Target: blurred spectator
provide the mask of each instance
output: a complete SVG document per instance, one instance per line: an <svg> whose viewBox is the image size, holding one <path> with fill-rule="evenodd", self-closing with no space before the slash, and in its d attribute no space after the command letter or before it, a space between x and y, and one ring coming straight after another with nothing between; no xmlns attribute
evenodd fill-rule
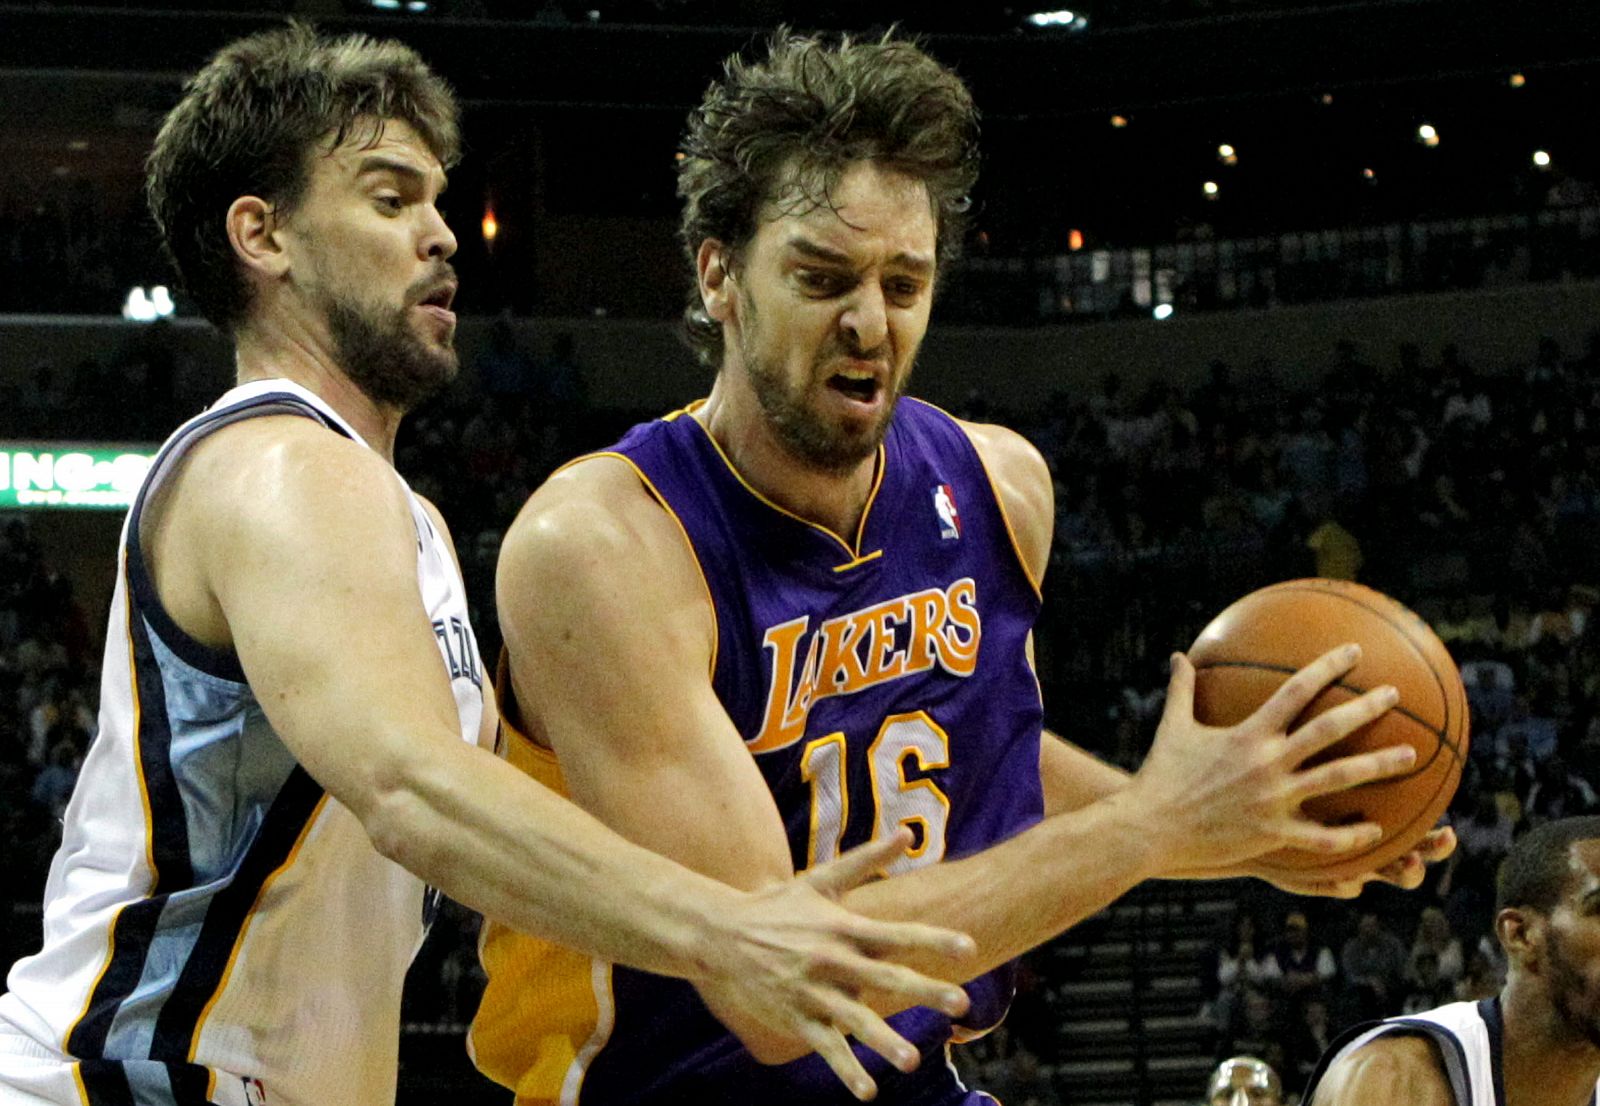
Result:
<svg viewBox="0 0 1600 1106"><path fill-rule="evenodd" d="M1212 1023L1225 1030L1236 1022L1239 1003L1244 992L1252 988L1259 990L1275 987L1281 975L1277 962L1266 943L1257 939L1257 921L1251 913L1241 911L1234 920L1226 940L1211 949L1209 979L1202 982L1209 999L1207 1014Z"/></svg>
<svg viewBox="0 0 1600 1106"><path fill-rule="evenodd" d="M1434 971L1445 984L1452 986L1460 979L1465 969L1461 943L1451 930L1443 910L1436 906L1427 906L1420 913L1411 951L1413 969L1418 956L1430 953L1434 959Z"/></svg>
<svg viewBox="0 0 1600 1106"><path fill-rule="evenodd" d="M1398 991L1405 973L1408 958L1405 946L1372 910L1365 910L1360 915L1356 934L1346 941L1341 956L1344 989L1353 1011L1353 1020L1366 1020L1390 1016L1398 1007Z"/></svg>
<svg viewBox="0 0 1600 1106"><path fill-rule="evenodd" d="M1252 1056L1237 1056L1221 1061L1208 1083L1205 1106L1284 1106L1283 1087L1277 1072L1267 1063Z"/></svg>
<svg viewBox="0 0 1600 1106"><path fill-rule="evenodd" d="M1309 923L1305 913L1295 910L1284 917L1282 936L1273 949L1273 955L1280 974L1282 992L1293 1008L1310 1001L1323 999L1337 976L1337 965L1331 949L1325 944L1312 941Z"/></svg>

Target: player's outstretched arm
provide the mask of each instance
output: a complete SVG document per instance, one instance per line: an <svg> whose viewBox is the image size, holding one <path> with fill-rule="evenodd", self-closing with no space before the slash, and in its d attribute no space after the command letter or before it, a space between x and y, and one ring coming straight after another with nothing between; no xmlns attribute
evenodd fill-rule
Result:
<svg viewBox="0 0 1600 1106"><path fill-rule="evenodd" d="M1404 1103L1408 1106L1458 1106L1441 1067L1435 1046L1425 1038L1389 1036L1372 1041L1332 1065L1320 1081L1313 1099L1307 1106L1371 1106L1376 1103Z"/></svg>
<svg viewBox="0 0 1600 1106"><path fill-rule="evenodd" d="M963 426L990 472L1017 545L1018 554L1036 586L1040 586L1049 557L1053 526L1052 480L1042 456L1023 437L1003 427L966 422ZM1454 832L1447 827L1430 832L1411 852L1376 871L1339 881L1273 871L1250 863L1173 874L1188 878L1227 878L1251 875L1261 877L1294 894L1354 898L1368 882L1381 881L1409 890L1420 886L1428 864L1448 858L1455 846ZM1098 759L1046 730L1042 735L1040 764L1046 816L1071 812L1123 790L1133 778L1129 773Z"/></svg>
<svg viewBox="0 0 1600 1106"><path fill-rule="evenodd" d="M624 835L727 883L754 889L782 881L792 870L785 833L768 787L711 687L714 619L700 572L675 522L623 462L602 457L568 469L538 491L507 535L496 588L517 697L530 731L556 748L573 799ZM906 961L920 971L967 979L1054 936L1144 880L1196 867L1235 864L1289 844L1336 853L1369 842L1377 826L1323 828L1298 814L1301 800L1404 770L1403 754L1385 752L1299 773L1296 764L1388 709L1382 693L1369 694L1291 734L1290 724L1318 692L1350 667L1351 659L1331 656L1295 678L1269 706L1232 731L1203 728L1191 718L1192 670L1180 659L1163 734L1145 767L1126 788L1080 810L1052 818L983 853L857 888L846 895L845 905L878 918L931 920L972 935L979 949L974 961L960 968L914 954ZM765 1058L802 1054L806 1041L760 1038L760 1028L733 1026ZM905 1006L896 996L871 993L865 997L880 1013Z"/></svg>
<svg viewBox="0 0 1600 1106"><path fill-rule="evenodd" d="M841 1021L884 1046L883 1029L862 1025L847 996L864 987L889 987L916 1003L962 1005L956 988L880 962L883 954L908 949L937 958L961 955L969 940L926 925L887 924L854 916L832 900L885 862L880 851L807 881L746 895L625 841L587 814L461 736L453 697L416 582L416 534L402 487L381 458L300 418L250 420L204 441L185 465L164 524L186 528L173 547L194 550L195 563L172 565L204 580L221 622L244 670L271 723L306 770L358 818L380 851L466 904L519 929L616 961L699 981L742 972L731 999L777 1030L819 1040ZM846 1066L826 1041L859 1094L871 1088L851 1055Z"/></svg>

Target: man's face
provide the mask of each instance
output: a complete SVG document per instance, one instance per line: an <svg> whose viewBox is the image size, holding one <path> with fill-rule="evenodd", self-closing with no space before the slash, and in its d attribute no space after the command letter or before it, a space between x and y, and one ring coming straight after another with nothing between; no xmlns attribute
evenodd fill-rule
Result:
<svg viewBox="0 0 1600 1106"><path fill-rule="evenodd" d="M1569 853L1574 873L1566 893L1548 917L1545 928L1545 964L1552 1003L1564 1023L1578 1036L1600 1049L1600 839L1576 842Z"/></svg>
<svg viewBox="0 0 1600 1106"><path fill-rule="evenodd" d="M832 204L785 214L781 203L771 208L729 272L735 291L735 310L724 331L728 343L725 370L746 375L775 438L794 459L816 470L847 473L873 454L885 435L896 401L904 389L927 326L933 291L937 225L924 184L868 161L849 166L831 193Z"/></svg>
<svg viewBox="0 0 1600 1106"><path fill-rule="evenodd" d="M458 361L453 345L455 317L450 309L457 281L448 260L458 245L435 205L445 183L442 167L415 129L403 121L388 120L375 144L359 140L368 133L357 127L357 137L328 152L323 147L312 151L307 192L283 225L291 260L290 276L305 303L326 328L335 363L376 403L407 411L455 377Z"/></svg>
<svg viewBox="0 0 1600 1106"><path fill-rule="evenodd" d="M1208 1106L1282 1106L1281 1082L1274 1071L1265 1062L1249 1057L1236 1057L1223 1062L1214 1073L1207 1098Z"/></svg>

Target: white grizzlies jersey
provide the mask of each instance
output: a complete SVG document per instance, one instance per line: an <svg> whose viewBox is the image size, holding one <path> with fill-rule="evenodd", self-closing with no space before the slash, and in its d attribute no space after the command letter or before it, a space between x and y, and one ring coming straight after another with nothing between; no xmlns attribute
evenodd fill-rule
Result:
<svg viewBox="0 0 1600 1106"><path fill-rule="evenodd" d="M402 980L426 930L424 883L376 851L355 817L313 781L270 727L233 653L207 648L179 630L159 603L140 551L139 517L146 498L188 448L209 433L245 418L285 414L309 417L360 443L362 439L316 395L287 381L261 381L238 387L176 432L163 447L124 525L102 677L99 727L65 816L63 842L52 864L45 893L43 951L15 964L0 1002L0 1103L16 1102L23 1086L14 1072L57 1063L71 1095L58 1101L96 1106L194 1106L207 1102L276 1106L393 1106ZM417 581L454 689L463 741L476 742L483 709L482 672L460 575L446 542L408 488L417 539ZM33 1101L55 1102L57 1091L35 1086ZM327 737L339 740L337 716Z"/></svg>
<svg viewBox="0 0 1600 1106"><path fill-rule="evenodd" d="M1503 1042L1503 1018L1498 997L1474 1002L1456 1002L1429 1011L1356 1027L1333 1042L1313 1073L1301 1100L1309 1106L1314 1102L1315 1090L1328 1069L1336 1062L1378 1037L1403 1035L1427 1037L1434 1045L1454 1096L1455 1106L1505 1106L1502 1066ZM1591 1094L1590 1106L1594 1105L1597 1097Z"/></svg>

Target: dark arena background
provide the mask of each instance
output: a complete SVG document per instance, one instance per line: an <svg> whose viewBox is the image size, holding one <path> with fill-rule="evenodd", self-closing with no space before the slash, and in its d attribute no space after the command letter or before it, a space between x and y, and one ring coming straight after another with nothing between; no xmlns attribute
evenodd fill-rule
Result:
<svg viewBox="0 0 1600 1106"><path fill-rule="evenodd" d="M1515 828L1600 807L1600 481L1600 157L1594 137L1600 18L1593 4L1505 1L1088 0L1067 14L1009 5L697 0L259 0L253 3L0 4L0 828L9 849L0 930L6 964L38 946L41 892L62 809L95 726L99 650L113 576L121 485L169 430L232 382L226 345L172 286L139 193L143 157L183 78L226 41L291 16L410 42L462 95L466 151L444 201L460 247L461 381L408 421L397 456L402 474L441 506L456 536L486 658L497 652L492 577L501 531L553 466L705 391L710 381L675 336L689 275L675 238L674 156L684 117L724 58L780 24L870 32L897 21L966 78L984 115L984 166L965 254L943 285L913 390L958 412L1011 424L1041 448L1055 472L1057 535L1036 651L1051 727L1122 765L1138 765L1160 710L1167 655L1246 590L1301 575L1351 576L1395 595L1432 622L1465 672L1473 710L1472 756L1450 816L1462 846L1414 895L1373 889L1354 903L1293 899L1259 883L1147 885L1033 954L1006 1026L955 1054L962 1071L1009 1105L1198 1103L1219 1057L1250 1052L1275 1064L1292 1093L1342 1024L1496 991L1503 962L1488 931L1494 870ZM480 987L475 916L447 905L409 978L400 1102L506 1103L510 1096L475 1075L461 1044Z"/></svg>

